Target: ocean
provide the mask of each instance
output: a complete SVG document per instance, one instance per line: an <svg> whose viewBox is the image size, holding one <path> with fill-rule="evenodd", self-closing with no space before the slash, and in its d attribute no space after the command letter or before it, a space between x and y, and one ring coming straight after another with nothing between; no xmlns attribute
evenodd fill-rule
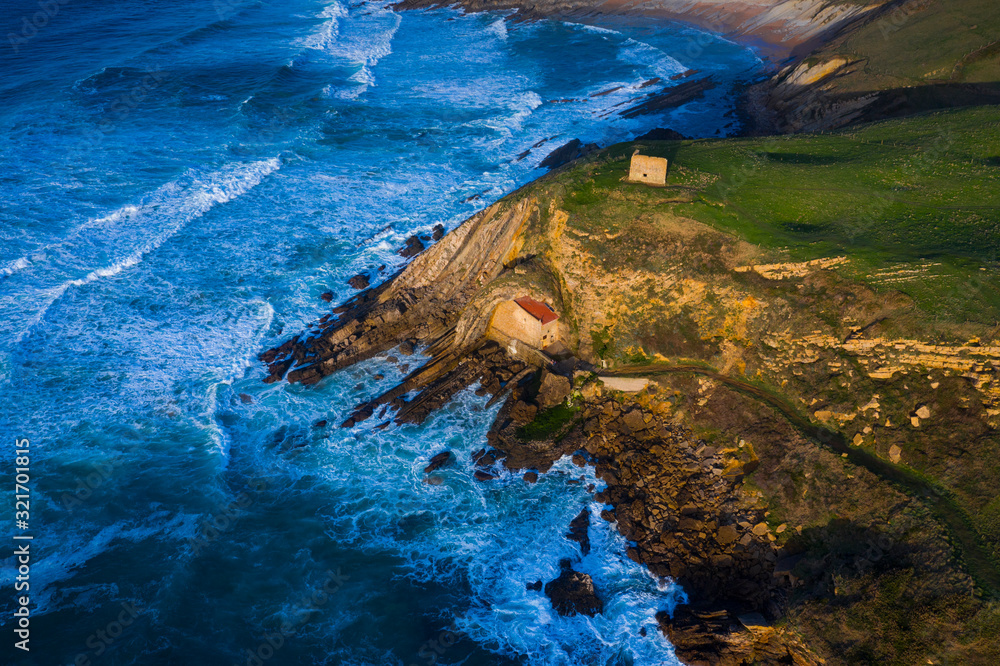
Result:
<svg viewBox="0 0 1000 666"><path fill-rule="evenodd" d="M607 607L600 616L562 618L527 583L556 577L561 557L579 558L578 546L564 535L583 506L601 512L586 486L601 483L566 459L532 486L511 475L483 485L472 478L471 454L482 447L496 409L470 389L419 427L337 427L355 404L391 386L421 359L388 353L311 385L266 384L258 355L331 311L319 294L333 291L335 305L355 293L346 280L364 270L384 280L406 262L396 253L408 236L444 224L446 230L534 177L547 153L573 138L608 146L662 126L701 138L738 132L732 88L759 75L764 65L752 50L683 25L608 18L596 26L554 21L511 23L498 14L463 15L453 10L397 12L384 3L249 0L5 0L0 61L0 426L3 437L4 524L9 526L2 571L0 664L59 664L616 665L677 663L653 616L684 598L684 591L629 560L615 527L597 518L589 529L594 548L575 567L592 575ZM620 117L644 81L674 77L692 68L720 83L704 98L657 116ZM14 523L15 442L24 440L30 463L30 525ZM30 594L30 653L14 648L16 596ZM17 535L31 535L30 590L14 593L20 570L12 553ZM422 470L430 457L446 448L457 456L440 485L427 485Z"/></svg>

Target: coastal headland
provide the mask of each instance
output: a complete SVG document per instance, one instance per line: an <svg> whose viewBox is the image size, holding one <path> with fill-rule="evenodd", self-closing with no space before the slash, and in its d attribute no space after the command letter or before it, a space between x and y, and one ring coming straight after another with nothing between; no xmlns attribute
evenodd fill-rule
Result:
<svg viewBox="0 0 1000 666"><path fill-rule="evenodd" d="M261 356L270 380L312 384L347 366L397 350L420 354L423 363L396 387L357 406L342 425L420 423L461 390L472 387L501 405L486 448L475 455L476 479L490 484L514 471L530 484L564 455L593 468L606 485L595 497L607 507L598 517L583 512L566 531L585 554L589 520L612 521L631 544L627 556L684 586L692 603L657 619L685 664L1000 663L1000 272L1000 109L989 105L996 82L995 20L984 2L964 0L947 7L918 2L664 2L656 3L462 3L468 10L519 9L521 18L637 11L687 20L784 47L790 60L745 95L756 136L727 139L642 139L601 149L576 147L569 162L481 211L447 234L410 243L413 261L388 281L363 289L307 330ZM540 586L560 613L600 613L600 590L568 560L559 577ZM532 343L497 325L496 312L519 301L549 329ZM634 153L668 160L665 186L628 182ZM964 28L938 40L928 28L942 13ZM919 63L897 55L920 48Z"/></svg>

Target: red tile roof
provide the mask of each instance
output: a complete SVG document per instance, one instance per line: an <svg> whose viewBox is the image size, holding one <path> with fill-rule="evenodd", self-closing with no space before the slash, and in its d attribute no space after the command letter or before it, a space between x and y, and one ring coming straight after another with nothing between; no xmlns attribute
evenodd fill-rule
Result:
<svg viewBox="0 0 1000 666"><path fill-rule="evenodd" d="M521 297L514 300L518 305L538 320L544 325L552 322L558 319L558 316L548 305L528 297Z"/></svg>

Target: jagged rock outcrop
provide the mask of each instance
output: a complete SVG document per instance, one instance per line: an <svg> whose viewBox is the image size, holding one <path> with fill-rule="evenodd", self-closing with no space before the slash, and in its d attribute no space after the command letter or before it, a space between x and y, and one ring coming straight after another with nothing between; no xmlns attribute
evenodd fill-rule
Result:
<svg viewBox="0 0 1000 666"><path fill-rule="evenodd" d="M371 357L408 340L416 340L427 345L426 353L439 361L438 368L454 363L480 341L491 310L491 302L474 301L483 286L498 278L516 254L514 243L519 231L537 211L531 200L523 199L513 203L506 200L482 211L416 258L404 270L382 285L362 292L334 311L335 316L260 356L269 368L268 383L282 380L310 384L335 371ZM438 376L425 371L421 376L431 380ZM441 361L449 351L457 351L448 361Z"/></svg>
<svg viewBox="0 0 1000 666"><path fill-rule="evenodd" d="M725 609L696 609L682 606L677 609L672 617L665 610L657 614L657 620L662 630L674 646L677 657L687 666L751 666L755 664L786 664L798 666L816 666L823 663L806 649L797 638L773 627L757 614L734 615Z"/></svg>
<svg viewBox="0 0 1000 666"><path fill-rule="evenodd" d="M538 164L539 168L545 168L550 170L555 169L579 158L583 157L596 151L600 148L597 144L584 144L578 139L573 139L550 153Z"/></svg>
<svg viewBox="0 0 1000 666"><path fill-rule="evenodd" d="M599 596L590 575L573 570L570 560L560 561L561 572L557 578L545 584L544 591L551 601L554 609L562 616L571 616L579 614L593 616L603 612L603 602Z"/></svg>
<svg viewBox="0 0 1000 666"><path fill-rule="evenodd" d="M642 407L607 397L588 402L570 433L558 442L525 442L517 432L524 424L509 411L499 415L490 441L506 467L547 469L559 457L579 450L595 466L596 473L608 486L594 497L614 508L601 516L617 524L620 532L636 545L628 550L628 557L647 566L653 574L675 578L694 599L730 604L748 611L764 609L777 587L772 571L780 555L772 545L763 517L764 509L738 490L739 467L726 460L716 449L698 440L689 430L667 422ZM584 527L578 524L572 533L583 539ZM511 402L522 399L512 395Z"/></svg>

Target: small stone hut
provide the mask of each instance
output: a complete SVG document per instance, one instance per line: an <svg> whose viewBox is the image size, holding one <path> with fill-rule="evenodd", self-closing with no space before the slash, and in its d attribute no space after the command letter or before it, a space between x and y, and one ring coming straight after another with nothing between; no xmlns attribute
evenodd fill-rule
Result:
<svg viewBox="0 0 1000 666"><path fill-rule="evenodd" d="M636 182L659 186L665 186L668 168L668 159L643 155L636 152L631 159L630 170L628 180L631 182Z"/></svg>
<svg viewBox="0 0 1000 666"><path fill-rule="evenodd" d="M490 323L490 329L505 338L517 340L529 346L540 350L549 346L558 340L558 316L549 305L526 296L510 301L501 302L497 307Z"/></svg>

